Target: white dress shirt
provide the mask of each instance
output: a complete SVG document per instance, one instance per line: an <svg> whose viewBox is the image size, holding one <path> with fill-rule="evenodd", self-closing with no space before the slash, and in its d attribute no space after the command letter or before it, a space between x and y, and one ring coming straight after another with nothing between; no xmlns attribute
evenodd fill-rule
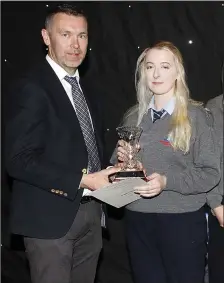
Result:
<svg viewBox="0 0 224 283"><path fill-rule="evenodd" d="M165 111L161 117L161 118L167 114L172 115L173 112L175 107L175 101L176 101L175 97L172 97L168 102L163 108ZM156 111L157 111L155 107L154 100L154 96L153 96L149 104L148 110L149 109L151 109L151 117L153 122L154 114L153 112L152 109Z"/></svg>
<svg viewBox="0 0 224 283"><path fill-rule="evenodd" d="M71 76L59 65L53 60L51 59L49 55L46 55L46 59L56 74L65 90L70 101L75 111L76 111L72 95L72 86L64 79L66 75L67 76L72 77L76 77L77 81L81 91L82 91L81 87L79 83L79 78L80 80L78 69L76 71L74 75L72 76ZM85 188L83 194L83 195L87 195L91 193L91 191L90 190ZM94 132L94 130L90 113L90 111L89 114L93 130ZM87 168L87 174L89 169L90 168ZM89 111L89 109L87 110ZM87 107L88 109L88 106Z"/></svg>

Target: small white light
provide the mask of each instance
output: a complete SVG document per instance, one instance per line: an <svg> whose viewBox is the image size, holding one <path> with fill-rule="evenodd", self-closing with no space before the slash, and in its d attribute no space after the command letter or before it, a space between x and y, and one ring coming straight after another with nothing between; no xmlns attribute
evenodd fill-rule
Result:
<svg viewBox="0 0 224 283"><path fill-rule="evenodd" d="M136 47L139 49L140 47L141 46Z"/></svg>
<svg viewBox="0 0 224 283"><path fill-rule="evenodd" d="M107 132L108 131L111 129L107 128Z"/></svg>
<svg viewBox="0 0 224 283"><path fill-rule="evenodd" d="M90 52L92 49L93 48L89 48Z"/></svg>
<svg viewBox="0 0 224 283"><path fill-rule="evenodd" d="M49 7L48 3L46 6L47 7Z"/></svg>
<svg viewBox="0 0 224 283"><path fill-rule="evenodd" d="M191 44L194 42L191 40L189 40L188 43Z"/></svg>
<svg viewBox="0 0 224 283"><path fill-rule="evenodd" d="M7 59L4 59L5 62L7 62Z"/></svg>
<svg viewBox="0 0 224 283"><path fill-rule="evenodd" d="M129 8L131 8L131 5L129 5Z"/></svg>
<svg viewBox="0 0 224 283"><path fill-rule="evenodd" d="M223 8L224 7L224 3L222 3Z"/></svg>
<svg viewBox="0 0 224 283"><path fill-rule="evenodd" d="M1 246L2 248L2 243Z"/></svg>

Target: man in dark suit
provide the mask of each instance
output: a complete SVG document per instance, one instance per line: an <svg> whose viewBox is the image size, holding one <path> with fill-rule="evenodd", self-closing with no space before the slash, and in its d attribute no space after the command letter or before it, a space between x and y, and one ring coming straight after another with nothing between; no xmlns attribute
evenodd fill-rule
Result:
<svg viewBox="0 0 224 283"><path fill-rule="evenodd" d="M207 194L207 203L211 208L208 219L209 229L208 263L209 273L209 283L219 283L224 282L223 264L224 258L224 199L223 176L223 102L224 104L223 94L208 101L206 107L212 112L214 119L214 130L217 137L221 155L221 179L218 185L212 190Z"/></svg>
<svg viewBox="0 0 224 283"><path fill-rule="evenodd" d="M101 119L99 109L90 104L85 92L85 86L80 83L79 78L78 68L84 59L87 51L88 38L87 21L83 13L70 5L61 5L52 10L46 18L45 27L42 31L43 39L48 48L46 59L21 78L10 93L8 115L6 126L6 165L8 173L13 179L13 190L11 208L11 233L24 235L24 242L30 266L32 282L37 283L92 283L94 280L98 258L102 246L101 231L101 205L90 197L89 193L108 184L108 176L118 171L118 167L101 170L102 164Z"/></svg>

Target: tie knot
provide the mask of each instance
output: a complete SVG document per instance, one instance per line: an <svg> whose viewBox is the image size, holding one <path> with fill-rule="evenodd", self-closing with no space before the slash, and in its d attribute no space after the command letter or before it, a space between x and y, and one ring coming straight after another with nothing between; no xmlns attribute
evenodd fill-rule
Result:
<svg viewBox="0 0 224 283"><path fill-rule="evenodd" d="M67 82L73 86L78 86L78 85L76 77L73 77L65 76L65 78L64 78Z"/></svg>
<svg viewBox="0 0 224 283"><path fill-rule="evenodd" d="M159 111L157 111L153 109L152 108L153 112L153 124L156 120L160 119L166 110L163 109Z"/></svg>

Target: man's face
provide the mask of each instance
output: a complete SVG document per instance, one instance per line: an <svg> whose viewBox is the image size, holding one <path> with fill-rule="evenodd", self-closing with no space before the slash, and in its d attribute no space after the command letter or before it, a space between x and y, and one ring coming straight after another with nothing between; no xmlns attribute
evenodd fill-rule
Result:
<svg viewBox="0 0 224 283"><path fill-rule="evenodd" d="M149 50L146 56L146 74L148 85L148 86L153 93L156 94L160 95L170 93L174 91L175 86L175 82L178 76L173 54L169 51L166 50L152 49L150 50Z"/></svg>
<svg viewBox="0 0 224 283"><path fill-rule="evenodd" d="M87 22L85 18L81 16L77 16L69 15L62 13L57 13L53 18L50 23L48 30L44 29L42 31L42 36L45 43L48 47L50 57L70 74L74 74L77 67L81 64L85 57L87 50L88 41L88 37Z"/></svg>

